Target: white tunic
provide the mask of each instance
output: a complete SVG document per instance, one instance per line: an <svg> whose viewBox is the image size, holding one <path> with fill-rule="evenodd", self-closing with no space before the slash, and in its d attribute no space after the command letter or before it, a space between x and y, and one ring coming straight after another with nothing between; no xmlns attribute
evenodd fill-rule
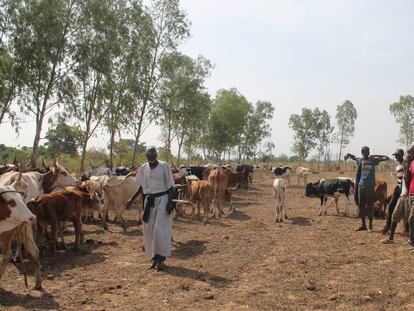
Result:
<svg viewBox="0 0 414 311"><path fill-rule="evenodd" d="M154 207L151 207L148 222L143 224L143 232L145 249L146 253L152 257L156 255L166 256L170 256L171 252L172 219L172 215L167 213L166 207L168 202L168 195L162 195L164 196L154 198ZM141 166L137 172L136 179L138 186L142 186L143 192L145 194L153 194L166 191L174 185L174 181L170 166L169 164L163 161L160 161L157 167L153 169L150 168L148 163Z"/></svg>

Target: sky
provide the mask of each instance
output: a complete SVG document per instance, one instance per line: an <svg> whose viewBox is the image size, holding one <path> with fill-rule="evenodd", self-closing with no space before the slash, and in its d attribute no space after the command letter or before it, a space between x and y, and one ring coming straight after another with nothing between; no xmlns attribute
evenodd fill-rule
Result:
<svg viewBox="0 0 414 311"><path fill-rule="evenodd" d="M271 139L275 145L274 154L290 154L294 134L288 125L289 115L299 113L303 107L326 109L334 119L337 106L347 100L352 101L358 113L355 135L344 151L358 154L362 145L369 145L372 153L390 155L398 145L399 128L389 111L389 105L404 95L414 95L414 20L412 16L414 1L408 0L340 0L288 0L181 0L181 4L191 22L191 37L179 47L182 52L192 57L203 55L214 64L214 68L206 83L207 88L212 96L221 88L236 87L251 103L260 100L268 100L275 106L275 115L271 121L272 133ZM11 128L2 126L0 143L14 146L32 144L34 133L34 123L25 123L18 138ZM142 139L149 144L162 145L157 127L150 127ZM105 133L99 131L98 136L92 139L91 145L105 147L109 139ZM338 147L333 144L332 151L336 155Z"/></svg>

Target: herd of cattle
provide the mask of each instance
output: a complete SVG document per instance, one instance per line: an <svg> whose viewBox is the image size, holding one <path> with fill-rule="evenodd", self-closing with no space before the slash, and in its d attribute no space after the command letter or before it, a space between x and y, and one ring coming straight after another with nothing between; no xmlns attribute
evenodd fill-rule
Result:
<svg viewBox="0 0 414 311"><path fill-rule="evenodd" d="M340 214L338 203L340 196L344 198L345 207L344 216L350 216L350 200L349 196L354 193L355 181L353 178L341 176L331 179L321 179L314 183L307 183L308 177L312 172L309 168L302 167L298 167L296 171L297 181L297 186L301 185L301 179L303 179L303 183L305 187L305 197L315 197L320 199L320 206L319 215L327 215L326 209L328 197L335 201L336 213ZM285 166L270 169L276 176L273 185L273 189L275 201L276 217L276 222L283 222L283 218L287 218L284 204L286 187L285 180L289 186L292 173L292 168ZM376 180L374 211L376 217L381 217L385 216L387 205L391 202L392 195L387 196L387 183L383 180Z"/></svg>
<svg viewBox="0 0 414 311"><path fill-rule="evenodd" d="M84 173L79 180L73 176L63 167L55 161L52 167L45 166L41 169L31 169L14 165L0 166L0 246L2 253L2 261L0 267L0 279L12 257L12 241L17 240L16 258L22 261L24 271L25 263L28 259L36 265L36 289L41 289L41 280L38 241L42 232L52 244L52 252L56 253L57 239L59 234L63 245L66 249L63 237L64 226L67 221L72 222L75 230L75 248L79 248L83 240L82 225L89 217L93 216L93 211L98 211L101 218L103 228L107 230L108 209L115 210L115 220L120 222L124 230L127 229L123 214L127 202L138 189L135 180L136 170L123 170L114 175L112 170L104 168L94 168L89 172ZM238 165L233 173L231 166L205 165L207 166L172 166L172 171L176 185L176 195L174 201L176 205L176 218L184 214L183 206L188 205L192 207L192 218L201 216L200 207L203 208L204 224L208 221L212 206L213 217L220 217L223 213L223 206L225 202L231 202L231 193L237 188L247 189L252 182L253 166L247 165ZM138 196L134 202L139 214L138 219L141 219L142 196ZM51 238L48 233L49 225L51 229ZM26 273L25 279L27 287Z"/></svg>
<svg viewBox="0 0 414 311"><path fill-rule="evenodd" d="M82 223L93 216L93 211L98 211L102 222L103 229L108 230L107 221L109 208L115 212L115 219L127 230L126 223L123 215L127 202L138 189L135 179L136 170L124 168L114 172L105 168L94 168L89 172L84 173L80 179L70 175L67 170L55 161L52 167L33 169L11 165L0 167L0 246L2 253L2 261L0 267L0 279L12 257L12 241L17 240L16 258L20 259L24 267L27 259L35 264L36 288L41 289L41 280L38 241L42 232L52 244L52 252L56 252L57 238L59 234L63 245L66 249L63 237L64 225L66 221L72 222L75 230L75 248L79 248L83 240ZM183 206L190 206L192 218L203 216L203 223L207 223L211 212L213 217L220 217L223 213L224 203L230 203L230 208L234 208L231 198L232 192L238 188L247 190L252 182L254 167L250 165L238 165L233 172L231 166L219 166L215 165L171 167L176 185L175 201L175 218L185 215ZM308 176L313 173L308 168L300 167L296 169L297 185L305 187L305 196L310 197L318 197L320 201L319 215L326 214L327 198L332 197L339 215L338 200L341 195L345 198L345 215L349 215L350 196L354 191L354 179L346 177L339 177L332 179L322 179L314 183L308 183ZM291 186L292 169L287 166L270 168L276 178L273 183L276 211L276 222L281 222L287 217L284 202L286 187ZM385 208L390 199L387 195L387 184L383 181L377 181L376 191L377 201L375 205L378 217L385 213ZM138 196L134 203L141 219L142 196ZM46 230L51 226L51 239ZM26 287L28 281L25 274Z"/></svg>

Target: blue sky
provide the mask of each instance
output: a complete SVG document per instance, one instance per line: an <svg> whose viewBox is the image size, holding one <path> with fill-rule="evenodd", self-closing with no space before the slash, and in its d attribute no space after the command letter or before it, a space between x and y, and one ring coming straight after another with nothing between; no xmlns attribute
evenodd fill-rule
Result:
<svg viewBox="0 0 414 311"><path fill-rule="evenodd" d="M180 48L184 53L194 57L200 54L211 60L215 67L206 84L212 95L220 88L236 87L249 101L270 100L275 107L275 117L271 122L273 130L272 139L276 146L275 154L290 153L294 135L287 125L290 114L297 113L304 107L326 109L333 117L337 105L348 99L353 102L358 112L355 136L346 151L357 153L362 145L370 145L372 152L391 154L397 146L399 130L388 110L389 104L398 100L400 95L414 94L414 21L412 17L414 2L407 0L386 1L382 0L302 1L252 0L182 0L182 5L192 23L191 31L192 35ZM10 129L2 127L2 142L11 145L32 145L34 125L28 123L18 139ZM159 132L155 127L144 134L144 140L160 145L158 140ZM104 147L102 136L92 140L92 145ZM334 144L333 153L337 152Z"/></svg>

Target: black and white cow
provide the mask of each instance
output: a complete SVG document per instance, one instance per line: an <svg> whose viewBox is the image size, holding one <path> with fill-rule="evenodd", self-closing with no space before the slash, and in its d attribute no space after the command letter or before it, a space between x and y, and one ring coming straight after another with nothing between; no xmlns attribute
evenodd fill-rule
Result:
<svg viewBox="0 0 414 311"><path fill-rule="evenodd" d="M344 215L349 216L350 203L349 196L350 192L353 187L352 180L348 179L337 179L322 179L315 183L308 183L306 187L305 196L310 197L319 197L321 202L320 208L319 215L326 214L326 204L328 197L333 197L335 201L336 213L339 214L338 201L339 197L342 196L344 197L345 205L345 211Z"/></svg>
<svg viewBox="0 0 414 311"><path fill-rule="evenodd" d="M288 166L282 166L280 167L276 167L271 169L272 173L273 173L279 178L283 178L287 179L287 182L290 187L290 177L292 173L292 168Z"/></svg>

